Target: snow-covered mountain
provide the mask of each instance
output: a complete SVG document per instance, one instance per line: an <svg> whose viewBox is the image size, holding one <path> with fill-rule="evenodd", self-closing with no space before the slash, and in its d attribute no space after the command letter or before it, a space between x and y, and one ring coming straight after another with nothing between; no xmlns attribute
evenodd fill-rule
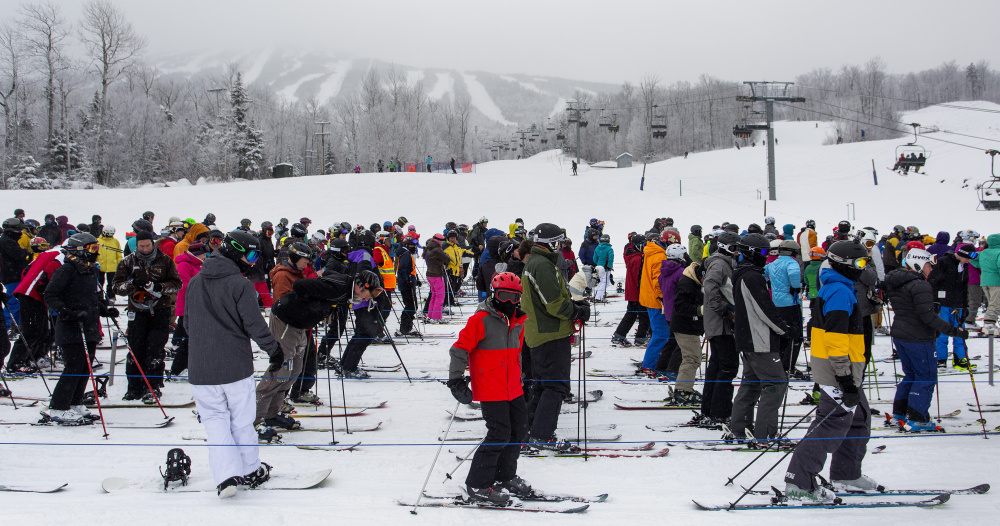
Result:
<svg viewBox="0 0 1000 526"><path fill-rule="evenodd" d="M167 76L190 77L221 74L229 64L238 64L246 81L268 85L290 101L305 101L314 97L321 103L358 90L365 75L372 68L377 68L384 74L392 67L411 85L421 82L430 99L468 97L475 108L489 119L501 124L525 124L542 122L550 115L565 108L565 99L573 98L577 92L590 93L615 90L615 85L550 77L541 77L513 74L501 75L480 71L466 71L438 68L420 68L383 62L376 59L359 59L324 51L292 51L274 47L260 50L226 51L213 50L202 53L180 53L151 57L151 63Z"/></svg>

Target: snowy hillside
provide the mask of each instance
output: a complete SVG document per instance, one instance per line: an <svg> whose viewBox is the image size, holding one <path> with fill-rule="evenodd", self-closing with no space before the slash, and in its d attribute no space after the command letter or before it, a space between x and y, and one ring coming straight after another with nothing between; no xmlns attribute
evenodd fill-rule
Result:
<svg viewBox="0 0 1000 526"><path fill-rule="evenodd" d="M590 405L586 418L594 433L614 423L621 448L652 441L671 450L665 458L520 459L519 473L539 489L582 494L611 493L608 502L592 505L585 515L543 516L485 511L423 509L414 517L395 500L416 498L456 403L437 380L447 376L449 338L437 344L400 345L399 350L411 374L428 376L410 385L400 372L346 384L346 400L386 400L387 405L351 419L352 429L382 423L379 431L335 435L343 444L362 442L356 452L302 451L293 444L329 444L329 419L309 417L307 425L328 431L285 433L285 445L262 446L261 458L283 474L332 468L331 479L317 490L248 492L221 503L212 492L164 495L154 490L168 449L181 446L193 459L195 482L205 487L209 474L203 429L188 408L166 409L176 421L164 429L112 429L104 441L99 427L39 427L9 424L35 421L47 402L17 410L0 404L0 484L69 483L59 494L3 494L4 523L131 524L138 515L148 524L314 524L331 520L377 524L619 524L668 518L667 522L757 525L796 520L858 524L933 523L988 523L1000 505L997 490L983 496L956 496L937 509L822 510L727 513L697 511L690 502L729 503L780 457L767 454L728 488L723 483L754 457L746 453L694 451L684 445L719 438L719 432L681 427L665 434L645 426L679 424L691 419L689 411L625 411L614 409L615 397L663 399L667 386L654 381L626 383L610 378L587 377L587 390L603 389L603 399ZM6 209L25 208L28 218L65 214L76 224L98 213L122 235L144 210L154 210L158 228L172 215L200 219L212 211L221 227L235 227L243 216L259 222L309 216L319 228L342 220L365 225L406 216L426 238L450 220L472 224L482 216L501 229L520 216L529 227L545 221L565 227L577 246L590 217L605 219L618 259L617 278L625 276L620 250L627 232L647 230L655 217L670 216L685 234L690 224L763 223L766 189L766 153L760 146L696 154L645 166L645 192L638 191L643 165L617 170L581 168L579 177L570 176L570 159L553 150L524 160L485 163L473 174L349 174L187 187L4 193ZM996 231L996 216L976 211L975 184L989 176L989 158L981 152L1000 141L996 118L990 114L932 107L904 117L942 130L919 140L932 152L926 174L899 175L889 171L899 140L823 146L832 130L825 122L777 122L778 201L766 204L779 225L815 219L823 236L845 217L848 202L856 207L855 225L870 225L885 233L897 222L931 232L974 228L985 235ZM994 442L978 435L971 384L967 375L942 377L939 391L942 414L961 408L961 415L941 422L949 433L915 436L874 429L869 449L886 444L886 452L866 457L864 472L890 488L962 488L995 481L1000 455ZM595 314L600 326L586 328L587 368L629 372L642 350L610 347L611 326L623 316L625 303L618 297ZM444 477L476 441L445 445L427 486L430 491L454 490L464 479L468 467L459 468L450 483ZM888 410L895 384L893 364L881 362L878 388L870 391L875 411ZM145 480L150 489L103 494L99 481L111 475ZM156 420L157 409L108 409L104 415L111 421ZM17 395L44 398L47 391L37 378L9 382ZM372 346L364 356L368 365L398 364L391 346ZM989 386L983 373L975 380L981 402L1000 404L1000 388ZM187 383L168 383L163 396L170 402L190 400ZM559 434L576 433L577 414L562 415ZM874 357L886 358L892 352L888 338L876 337ZM986 339L970 340L970 355L987 355ZM760 484L782 486L783 463ZM812 384L797 382L788 400L796 403ZM108 402L118 402L124 391L124 379L118 377ZM455 422L452 432L481 429L482 422ZM438 334L462 329L458 322L425 329ZM324 370L316 390L325 403L329 393ZM809 408L788 406L793 422ZM988 430L1000 424L993 412L985 414ZM933 141L930 137L976 146L979 150ZM333 401L340 404L340 384L332 379ZM872 158L878 172L879 186L872 185ZM469 316L474 306L464 305L458 319ZM975 107L1000 110L1000 106L978 102ZM108 363L111 352L101 349L99 359ZM944 130L993 140L947 135ZM262 371L267 362L261 354L255 366ZM573 365L573 392L577 392L577 368Z"/></svg>

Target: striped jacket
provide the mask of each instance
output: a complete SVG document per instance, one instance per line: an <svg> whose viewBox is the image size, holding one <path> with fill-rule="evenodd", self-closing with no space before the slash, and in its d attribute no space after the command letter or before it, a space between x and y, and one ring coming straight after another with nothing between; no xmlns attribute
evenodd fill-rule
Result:
<svg viewBox="0 0 1000 526"><path fill-rule="evenodd" d="M820 270L820 278L821 287L813 308L813 326L811 332L811 363L814 381L822 385L839 386L836 377L852 375L855 386L861 386L866 362L862 315L858 308L853 282L832 269Z"/></svg>

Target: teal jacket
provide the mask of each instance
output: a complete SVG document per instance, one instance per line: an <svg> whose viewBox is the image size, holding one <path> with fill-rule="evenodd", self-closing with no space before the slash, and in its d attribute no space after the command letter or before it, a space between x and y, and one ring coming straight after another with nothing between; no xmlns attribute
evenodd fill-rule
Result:
<svg viewBox="0 0 1000 526"><path fill-rule="evenodd" d="M613 270L614 254L613 248L609 243L601 242L595 250L594 253L594 260L595 266L602 266L609 271Z"/></svg>
<svg viewBox="0 0 1000 526"><path fill-rule="evenodd" d="M992 234L987 237L988 248L980 252L976 258L971 260L971 264L975 267L981 270L980 286L1000 286L1000 234Z"/></svg>

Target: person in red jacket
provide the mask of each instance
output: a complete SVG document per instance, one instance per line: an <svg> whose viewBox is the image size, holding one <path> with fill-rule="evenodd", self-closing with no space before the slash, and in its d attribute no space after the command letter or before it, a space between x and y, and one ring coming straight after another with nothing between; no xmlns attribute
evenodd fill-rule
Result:
<svg viewBox="0 0 1000 526"><path fill-rule="evenodd" d="M21 333L23 337L16 340L7 366L7 370L25 373L36 373L39 368L38 359L44 356L50 335L47 309L43 297L45 289L55 270L62 265L65 255L58 249L43 251L25 268L20 284L14 291L14 295L21 303Z"/></svg>
<svg viewBox="0 0 1000 526"><path fill-rule="evenodd" d="M511 272L502 272L493 277L491 295L480 304L451 348L448 386L458 401L467 404L474 400L479 402L487 428L487 435L476 451L466 482L466 492L469 500L504 505L508 503L511 495L523 496L532 494L532 488L516 474L518 457L527 433L527 410L522 390L520 358L524 327L527 317L519 308L522 290L521 279ZM464 375L467 366L471 376L471 391Z"/></svg>
<svg viewBox="0 0 1000 526"><path fill-rule="evenodd" d="M624 258L626 262L626 278L624 293L627 304L626 312L612 336L611 344L629 348L630 344L627 339L628 333L637 319L638 327L635 338L635 345L639 346L644 345L649 336L650 324L647 310L639 302L639 285L643 261L643 247L646 241L644 236L637 234L632 234L624 250Z"/></svg>

